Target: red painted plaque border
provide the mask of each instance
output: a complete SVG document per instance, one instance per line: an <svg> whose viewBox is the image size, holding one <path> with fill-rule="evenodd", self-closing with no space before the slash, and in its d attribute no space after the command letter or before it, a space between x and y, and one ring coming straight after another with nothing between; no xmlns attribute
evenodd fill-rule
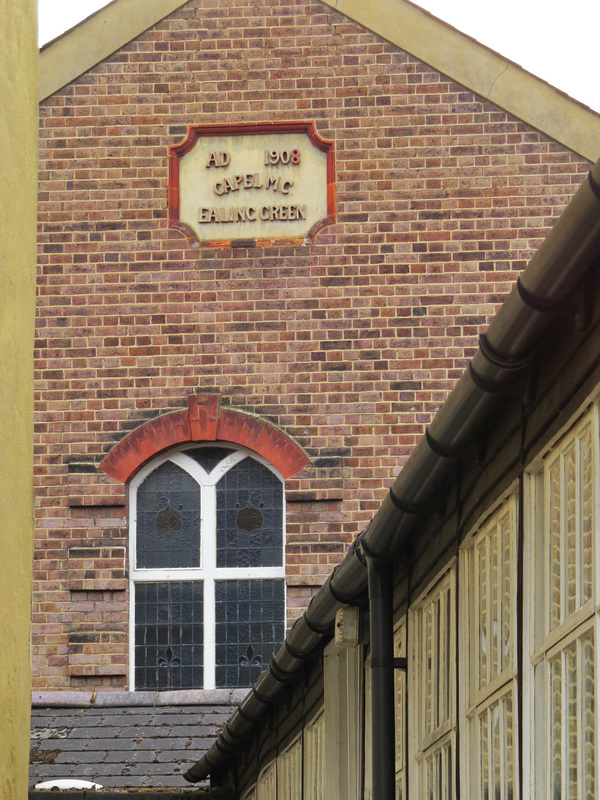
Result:
<svg viewBox="0 0 600 800"><path fill-rule="evenodd" d="M197 246L204 248L284 246L296 246L304 244L307 240L312 243L317 233L325 227L336 222L335 195L335 149L333 141L326 141L319 136L312 121L299 122L246 123L211 125L189 125L186 139L179 144L170 146L168 158L169 175L168 198L168 215L169 227L178 230L186 236L190 247ZM193 148L200 138L208 136L255 135L263 135L271 133L305 133L316 148L327 154L327 216L315 223L306 236L264 239L258 238L199 241L194 231L185 223L180 220L180 158Z"/></svg>

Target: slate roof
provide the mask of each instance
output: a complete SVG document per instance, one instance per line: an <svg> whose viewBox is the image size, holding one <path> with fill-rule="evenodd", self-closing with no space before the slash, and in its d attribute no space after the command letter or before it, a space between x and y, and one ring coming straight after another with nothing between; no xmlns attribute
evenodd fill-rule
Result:
<svg viewBox="0 0 600 800"><path fill-rule="evenodd" d="M236 690L204 690L165 692L101 692L97 693L65 692L34 693L32 703L30 785L53 778L69 778L93 781L110 788L140 788L196 790L181 777L186 769L206 752L237 705L248 694L246 689Z"/></svg>

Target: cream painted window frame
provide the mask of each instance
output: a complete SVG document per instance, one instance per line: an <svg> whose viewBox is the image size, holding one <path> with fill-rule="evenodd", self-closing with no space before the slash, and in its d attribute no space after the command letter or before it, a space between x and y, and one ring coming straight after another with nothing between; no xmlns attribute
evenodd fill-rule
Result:
<svg viewBox="0 0 600 800"><path fill-rule="evenodd" d="M439 759L447 758L450 766L450 776L441 776L442 795L432 794L427 800L455 800L455 790L457 712L456 705L456 633L457 619L456 596L456 559L452 559L446 568L426 589L409 610L408 622L409 734L409 762L407 766L410 771L409 791L411 800L419 800L426 795L428 770L435 769ZM439 663L436 652L426 653L426 623L424 616L430 607L434 607L438 601L446 616L447 627L445 631L440 630L442 643L446 650L447 675L442 683L442 692L432 686L428 692L425 661L429 667ZM429 694L433 700L430 708L436 707L440 714L440 703L448 709L445 718L429 731L424 730L424 720L428 714L426 704L430 702Z"/></svg>
<svg viewBox="0 0 600 800"><path fill-rule="evenodd" d="M325 736L325 797L329 800L363 800L364 707L364 648L360 644L349 647L340 646L332 640L326 647L324 653L324 714Z"/></svg>
<svg viewBox="0 0 600 800"><path fill-rule="evenodd" d="M406 726L407 704L407 669L394 669L395 745L395 788L396 800L406 800L406 791L407 766L406 759ZM394 627L393 638L393 650L395 658L406 658L407 652L407 619L405 615Z"/></svg>
<svg viewBox="0 0 600 800"><path fill-rule="evenodd" d="M303 797L303 738L301 732L285 749L281 751L277 757L276 770L277 800L298 800Z"/></svg>
<svg viewBox="0 0 600 800"><path fill-rule="evenodd" d="M525 559L524 656L525 671L524 678L524 748L529 757L524 759L524 800L534 800L551 795L552 789L550 724L551 720L551 663L591 633L593 637L594 666L594 764L600 765L600 715L598 691L600 674L599 644L600 640L600 478L599 415L598 402L583 405L584 410L577 413L527 470L525 489ZM588 424L591 432L591 482L592 496L591 549L591 597L553 628L549 622L549 563L547 521L549 494L548 471L559 455L565 452ZM582 731L581 710L584 706L579 704L576 725L579 747ZM596 765L594 799L600 796L600 770ZM582 752L577 750L577 763L581 766ZM561 704L564 710L566 701L562 694ZM576 513L577 520L581 518L579 508ZM562 765L564 775L569 767ZM562 784L563 794L566 786L564 778ZM578 797L582 796L577 786Z"/></svg>
<svg viewBox="0 0 600 800"><path fill-rule="evenodd" d="M303 768L303 800L325 800L325 715L322 708L315 717L305 726L303 734L304 743Z"/></svg>
<svg viewBox="0 0 600 800"><path fill-rule="evenodd" d="M272 761L269 765L264 768L259 775L256 785L256 800L277 800L277 776L276 761Z"/></svg>
<svg viewBox="0 0 600 800"><path fill-rule="evenodd" d="M501 713L508 697L512 706L512 775L513 797L518 796L518 666L517 654L519 643L516 605L518 542L517 538L518 514L518 498L515 491L504 497L486 518L478 524L462 545L459 556L459 580L460 702L459 723L462 735L460 751L461 786L466 789L466 796L477 797L481 795L482 763L480 722L483 716L493 714L500 733L506 733L506 714ZM481 675L480 624L482 573L478 559L485 546L486 601L485 606L489 616L487 628L494 630L493 606L489 601L493 594L500 614L500 630L499 645L502 649L502 624L508 625L510 648L510 657L505 665L487 680ZM508 574L509 580L509 605L507 620L502 612L502 586L493 584L493 560L492 542L495 535L499 535L499 527L506 517L509 525L510 557ZM501 751L496 762L501 774L499 800L508 800L505 777L508 761L505 751L506 741L499 743ZM496 568L500 581L508 575L502 575L502 546L496 552ZM491 776L494 764L491 760L494 751L490 746L487 768ZM489 656L491 651L488 645L485 652Z"/></svg>

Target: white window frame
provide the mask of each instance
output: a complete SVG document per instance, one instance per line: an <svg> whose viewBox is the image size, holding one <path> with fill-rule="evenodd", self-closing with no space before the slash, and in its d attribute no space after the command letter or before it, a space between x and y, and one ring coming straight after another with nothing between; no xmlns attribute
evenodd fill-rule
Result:
<svg viewBox="0 0 600 800"><path fill-rule="evenodd" d="M506 720L500 706L510 696L512 707L512 733L513 797L519 796L518 754L518 658L519 636L516 607L518 544L518 499L515 486L512 492L501 499L465 540L460 550L459 612L460 670L460 702L461 756L460 760L461 784L469 797L478 797L481 793L481 740L479 722L482 715L492 713L497 716L500 733L505 734ZM508 515L510 546L509 579L510 583L508 620L502 620L509 625L510 657L502 669L482 684L480 673L480 639L478 610L481 606L481 580L476 561L476 549L487 542L486 573L491 577L491 537L498 534L498 526ZM499 752L502 793L505 787L504 772L507 763L506 754ZM495 592L498 609L502 615L502 586L498 585ZM502 552L500 548L497 552L497 567L502 578ZM493 748L489 747L488 771L491 776ZM489 618L493 625L491 604L486 602ZM499 800L509 800L501 793ZM506 743L501 741L500 748ZM487 585L491 589L489 579Z"/></svg>
<svg viewBox="0 0 600 800"><path fill-rule="evenodd" d="M552 660L591 633L593 637L594 667L594 764L600 764L600 716L599 699L600 658L599 654L600 632L600 491L599 412L598 403L586 403L527 469L525 489L525 511L526 533L525 539L524 648L524 714L529 724L524 725L524 749L530 758L524 758L524 797L529 800L552 796L550 744L551 712L550 672ZM591 598L552 628L550 623L547 505L549 501L547 464L552 464L589 423L591 427L592 509L591 538L592 558ZM595 798L600 794L600 767L595 768ZM578 744L582 733L582 721L579 713L577 719ZM563 777L569 769L563 760ZM579 782L583 771L578 768ZM563 696L563 711L567 699ZM562 791L564 797L565 783L564 777ZM579 762L583 755L578 751Z"/></svg>
<svg viewBox="0 0 600 800"><path fill-rule="evenodd" d="M129 685L135 689L135 584L140 583L198 581L203 581L204 644L203 649L203 689L216 689L215 668L216 639L215 600L215 582L219 580L268 579L285 579L285 551L286 535L285 482L283 476L267 461L256 453L245 448L223 442L222 449L234 449L208 474L195 459L185 454L186 450L202 448L202 442L169 451L154 459L137 473L129 486L129 545L130 549L129 592L130 601L129 606ZM276 567L220 568L216 566L216 551L217 537L216 524L217 484L229 469L249 457L267 467L282 484L282 565ZM200 565L196 568L136 568L137 491L142 482L160 466L169 460L192 476L199 484L201 499L201 530ZM206 442L207 447L217 447L222 443ZM286 629L286 604L284 598L284 632Z"/></svg>
<svg viewBox="0 0 600 800"><path fill-rule="evenodd" d="M450 751L452 778L450 786L442 776L442 798L435 797L431 800L455 800L456 738L457 719L456 706L456 630L457 620L456 597L456 561L454 557L447 566L424 591L409 610L408 631L409 696L409 764L414 766L409 783L410 798L417 800L425 796L426 787L425 772L429 760L437 758L440 753ZM424 729L426 688L424 684L425 669L422 662L426 658L423 615L429 606L437 601L445 593L449 599L448 614L449 626L444 639L448 654L447 697L438 697L436 702L447 703L448 715L436 728L428 732Z"/></svg>

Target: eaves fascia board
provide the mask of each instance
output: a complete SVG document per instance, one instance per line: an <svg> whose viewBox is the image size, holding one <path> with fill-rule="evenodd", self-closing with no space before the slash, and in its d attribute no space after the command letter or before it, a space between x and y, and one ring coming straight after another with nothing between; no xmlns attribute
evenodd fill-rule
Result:
<svg viewBox="0 0 600 800"><path fill-rule="evenodd" d="M590 161L595 162L600 154L600 115L527 71L406 0L320 0L325 4L486 99Z"/></svg>
<svg viewBox="0 0 600 800"><path fill-rule="evenodd" d="M39 67L39 98L40 102L76 79L180 7L186 4L189 0L115 0L40 50Z"/></svg>

